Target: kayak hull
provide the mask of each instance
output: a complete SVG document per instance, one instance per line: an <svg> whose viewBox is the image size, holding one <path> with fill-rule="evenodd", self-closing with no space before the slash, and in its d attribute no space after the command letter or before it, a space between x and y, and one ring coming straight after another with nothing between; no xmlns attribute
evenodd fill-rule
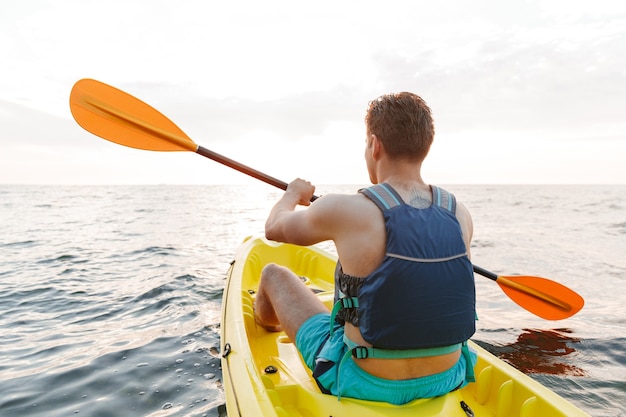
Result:
<svg viewBox="0 0 626 417"><path fill-rule="evenodd" d="M261 238L247 238L241 245L229 270L223 296L221 345L223 382L228 416L305 416L357 416L362 417L379 416L466 417L471 416L516 417L548 416L553 417L575 417L588 415L552 391L470 341L470 347L478 353L478 362L475 369L477 381L444 396L430 399L419 399L402 406L345 398L340 401L334 396L322 394L291 340L282 332L269 332L255 324L253 306L262 268L269 263L276 263L288 267L301 277L327 306L331 306L333 299L333 286L336 257L318 248L275 243ZM469 413L462 405L469 407Z"/></svg>

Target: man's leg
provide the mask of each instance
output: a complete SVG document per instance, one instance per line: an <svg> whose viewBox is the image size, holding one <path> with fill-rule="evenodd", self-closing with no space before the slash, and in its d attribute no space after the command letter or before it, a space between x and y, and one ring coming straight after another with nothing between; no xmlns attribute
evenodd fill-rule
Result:
<svg viewBox="0 0 626 417"><path fill-rule="evenodd" d="M258 324L270 331L277 331L284 330L288 337L293 341L299 328L308 318L320 313L328 313L328 309L308 287L302 282L300 278L287 268L273 264L269 264L263 269L260 284L255 303L255 318Z"/></svg>

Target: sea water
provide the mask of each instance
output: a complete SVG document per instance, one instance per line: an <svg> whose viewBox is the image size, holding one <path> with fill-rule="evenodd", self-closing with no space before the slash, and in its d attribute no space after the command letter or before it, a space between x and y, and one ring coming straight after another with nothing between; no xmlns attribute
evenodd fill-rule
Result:
<svg viewBox="0 0 626 417"><path fill-rule="evenodd" d="M249 185L169 186L0 186L0 416L217 416L225 414L219 351L221 299L226 272L241 241L248 235L261 235L267 213L281 192L263 183ZM452 185L444 186L469 208L474 218L473 262L500 275L534 275L549 278L572 288L585 298L585 308L574 317L560 321L545 321L514 304L494 282L476 275L478 328L473 340L596 417L626 415L626 186L518 186ZM356 191L358 186L318 186L318 194ZM320 246L332 251L332 245L325 243Z"/></svg>

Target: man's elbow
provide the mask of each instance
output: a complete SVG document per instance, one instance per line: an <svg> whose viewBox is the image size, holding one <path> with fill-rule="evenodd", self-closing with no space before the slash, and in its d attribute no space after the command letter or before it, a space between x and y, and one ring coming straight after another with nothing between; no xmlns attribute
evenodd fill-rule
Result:
<svg viewBox="0 0 626 417"><path fill-rule="evenodd" d="M276 241L281 241L281 234L277 229L277 228L272 225L268 223L266 223L265 228L265 238L269 240Z"/></svg>
<svg viewBox="0 0 626 417"><path fill-rule="evenodd" d="M265 238L269 240L276 241L276 238L274 234L266 229L265 234Z"/></svg>

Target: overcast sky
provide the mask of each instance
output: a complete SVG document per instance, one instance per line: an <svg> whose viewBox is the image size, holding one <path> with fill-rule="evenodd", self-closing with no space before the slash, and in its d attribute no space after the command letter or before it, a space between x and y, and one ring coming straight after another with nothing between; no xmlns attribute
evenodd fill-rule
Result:
<svg viewBox="0 0 626 417"><path fill-rule="evenodd" d="M626 183L626 2L622 1L399 1L281 1L30 0L2 2L0 18L0 184L182 184L247 182L249 178L193 153L157 153L126 148L98 138L81 129L71 117L68 102L71 86L81 78L93 78L120 88L158 109L201 145L287 182L300 175L316 183L368 184L363 158L364 136L363 117L368 101L387 92L412 91L422 96L432 108L436 126L435 142L422 173L428 183Z"/></svg>

